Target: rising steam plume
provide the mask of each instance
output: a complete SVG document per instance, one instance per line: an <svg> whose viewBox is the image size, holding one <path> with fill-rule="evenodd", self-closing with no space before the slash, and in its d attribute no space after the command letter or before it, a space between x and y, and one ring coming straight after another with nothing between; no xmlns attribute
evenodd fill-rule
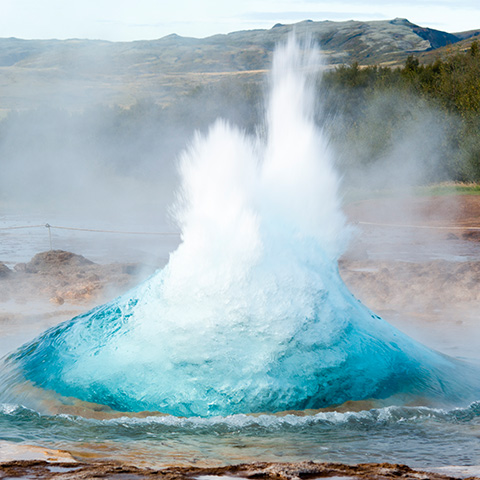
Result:
<svg viewBox="0 0 480 480"><path fill-rule="evenodd" d="M301 47L293 36L276 50L263 136L252 137L219 119L205 136L198 135L180 159L181 185L174 211L182 232L182 242L164 269L120 298L50 330L8 357L9 375L3 397L14 397L25 380L37 387L128 411L154 410L175 415L204 416L325 407L351 400L397 396L409 399L420 397L441 402L457 402L474 398L479 390L473 369L430 350L399 332L358 302L344 285L338 273L337 260L346 245L348 234L337 191L339 182L333 166L333 155L326 137L313 121L314 79L321 61L317 50L308 44ZM28 393L24 403L35 401Z"/></svg>

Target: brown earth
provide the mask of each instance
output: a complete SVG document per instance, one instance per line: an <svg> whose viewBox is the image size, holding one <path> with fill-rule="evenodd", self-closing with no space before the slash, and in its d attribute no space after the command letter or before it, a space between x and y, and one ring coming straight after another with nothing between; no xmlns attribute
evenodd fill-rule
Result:
<svg viewBox="0 0 480 480"><path fill-rule="evenodd" d="M0 264L0 281L2 281L0 293L0 302L5 302L11 299L19 303L24 303L39 297L49 299L52 303L61 305L66 301L82 304L87 304L100 301L105 291L109 288L121 292L135 284L140 275L152 273L151 269L138 264L116 264L102 265L94 263L80 255L60 250L54 250L36 254L29 263L16 264L13 271L9 269L4 264Z"/></svg>
<svg viewBox="0 0 480 480"><path fill-rule="evenodd" d="M445 228L445 231L459 231L462 235L467 232L460 229L465 228L477 227L480 231L480 195L444 195L440 196L402 196L387 198L379 198L361 201L347 205L345 209L349 218L354 221L364 221L390 223L397 223L407 220L414 221L418 225L430 227L454 227L450 229Z"/></svg>
<svg viewBox="0 0 480 480"><path fill-rule="evenodd" d="M237 478L241 479L296 480L324 478L347 479L351 478L385 480L394 478L406 480L455 480L453 476L429 472L423 472L412 469L405 465L383 463L379 464L369 464L349 465L333 463L300 462L296 463L270 463L262 462L222 467L208 468L184 467L168 467L160 470L146 469L133 466L110 463L73 464L70 462L53 464L43 461L15 461L0 464L0 478L16 478L59 479L64 480L101 478L121 480L151 479L182 480L198 479L203 477L209 480ZM466 477L472 479L476 477Z"/></svg>
<svg viewBox="0 0 480 480"><path fill-rule="evenodd" d="M472 195L458 196L410 197L384 198L359 202L346 206L347 217L357 230L350 248L339 262L340 273L348 287L359 300L392 324L421 341L448 354L478 358L478 341L480 330L478 314L480 308L480 196Z"/></svg>
<svg viewBox="0 0 480 480"><path fill-rule="evenodd" d="M154 267L131 263L117 263L102 265L90 261L82 256L60 250L54 250L37 254L27 263L19 263L12 269L0 263L0 357L24 343L50 327L84 312L96 305L103 303L121 294L139 283L154 271Z"/></svg>
<svg viewBox="0 0 480 480"><path fill-rule="evenodd" d="M348 205L345 210L350 223L356 226L357 231L351 247L340 261L340 270L346 282L359 297L372 307L402 309L406 304L439 305L445 307L465 302L480 302L480 196L459 196L394 198L370 200ZM25 305L34 300L48 300L54 305L69 304L86 308L125 291L153 272L154 268L132 263L100 265L76 254L59 250L38 253L28 263L16 264L13 270L0 263L0 315L7 302ZM458 246L459 241L462 248L469 248L462 261L452 261L448 258L422 258L418 253L420 249L432 245L447 252ZM405 260L398 258L400 249L411 249L412 258Z"/></svg>
<svg viewBox="0 0 480 480"><path fill-rule="evenodd" d="M357 298L388 321L427 344L447 353L478 358L480 295L480 244L476 228L480 226L480 196L456 196L452 197L420 197L371 200L348 205L346 211L349 221L356 226L356 239L339 263L340 272L345 282ZM61 251L39 253L29 263L17 265L12 271L0 264L0 327L3 335L14 324L24 325L25 318L39 314L25 311L31 302L45 301L47 305L43 311L52 324L75 311L81 311L124 291L152 272L135 264L98 265L78 255ZM196 478L201 475L230 475L242 478L261 478L283 480L331 477L444 479L455 477L415 471L403 465L372 464L352 466L337 464L317 464L309 462L292 464L261 463L208 469L171 467L158 471L111 463L57 463L47 463L42 459L4 462L0 465L0 478L57 478L62 479L103 478L128 479L152 478L179 479ZM439 252L439 258L432 258L432 251ZM12 314L15 303L21 310Z"/></svg>
<svg viewBox="0 0 480 480"><path fill-rule="evenodd" d="M356 230L351 246L339 263L340 272L348 287L359 300L388 321L428 345L453 355L477 356L479 332L480 288L480 196L465 195L459 196L381 198L349 204L345 209L349 222ZM27 324L33 336L52 325L81 313L126 291L152 273L153 268L131 263L100 265L73 253L55 250L37 254L30 262L16 265L12 270L0 263L0 347L7 351L21 344L20 332Z"/></svg>

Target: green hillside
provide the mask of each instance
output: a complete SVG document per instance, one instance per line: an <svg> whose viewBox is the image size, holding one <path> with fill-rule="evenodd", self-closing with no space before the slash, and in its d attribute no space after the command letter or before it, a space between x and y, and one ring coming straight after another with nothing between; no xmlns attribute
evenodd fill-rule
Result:
<svg viewBox="0 0 480 480"><path fill-rule="evenodd" d="M420 54L460 42L469 42L468 37L476 33L452 34L416 26L403 18L389 21L373 21L321 22L305 21L292 25L275 25L272 29L243 31L201 39L189 38L172 35L153 41L113 42L74 39L68 40L25 40L13 38L0 39L0 109L20 109L52 103L56 98L66 108L78 109L94 103L129 106L144 98L159 104L168 104L180 95L187 93L199 86L214 84L226 77L260 81L269 67L274 46L293 30L300 36L311 36L322 48L326 65L336 65L357 63L361 65L401 65L411 53Z"/></svg>
<svg viewBox="0 0 480 480"><path fill-rule="evenodd" d="M300 37L311 35L323 48L325 73L318 85L317 122L329 134L338 168L346 186L358 183L373 189L388 186L415 185L444 180L480 182L480 56L474 45L479 31L451 34L417 26L402 18L389 21L367 22L301 22L295 25L277 25L270 29L238 32L201 39L185 38L173 35L158 40L121 43L86 40L42 40L0 39L0 199L55 203L60 196L66 205L70 196L73 207L81 207L85 193L97 179L109 179L116 188L128 188L137 181L141 192L153 191L168 196L176 182L176 166L179 154L188 145L196 131L204 132L219 116L248 132L262 132L266 77L275 45L294 29Z"/></svg>

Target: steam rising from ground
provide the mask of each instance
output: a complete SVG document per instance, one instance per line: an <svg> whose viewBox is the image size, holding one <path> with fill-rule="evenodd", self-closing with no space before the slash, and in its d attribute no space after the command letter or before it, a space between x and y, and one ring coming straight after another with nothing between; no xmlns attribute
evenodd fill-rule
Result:
<svg viewBox="0 0 480 480"><path fill-rule="evenodd" d="M1 199L10 211L27 211L46 214L69 214L75 217L89 219L94 225L97 220L107 221L114 219L118 224L144 215L144 223L160 218L166 202L171 201L174 175L173 162L174 152L163 150L151 139L156 125L149 126L139 119L136 128L138 134L143 134L143 139L123 130L127 127L113 123L121 121L121 114L110 109L97 107L80 114L54 108L10 115L3 123L1 148L3 176L0 182ZM131 143L125 144L126 137Z"/></svg>
<svg viewBox="0 0 480 480"><path fill-rule="evenodd" d="M252 131L259 122L258 105L262 104L260 84L253 82L243 84L232 76L212 87L193 83L190 94L168 100L172 105L155 105L145 94L144 77L137 79L138 85L130 84L132 78L125 72L118 76L118 65L110 64L107 57L97 58L93 46L84 57L59 58L58 75L55 68L32 69L18 93L18 111L11 111L0 124L0 154L2 165L0 184L0 199L6 210L39 211L46 215L56 211L81 219L86 226L91 221L121 225L132 223L164 228L167 221L162 215L173 198L173 191L178 179L175 170L175 160L195 129L204 131L219 114ZM437 113L423 102L395 93L376 99L365 108L357 109L355 104L342 118L335 107L332 141L339 153L336 163L346 175L346 184L361 188L374 189L438 179L438 157L448 155L444 122ZM353 121L361 126L355 138L346 138L344 126ZM55 84L55 93L37 86L43 83L34 75L48 76L48 85ZM88 83L71 72L86 72L97 82ZM335 106L347 103L343 97L335 100ZM355 111L361 111L361 118L355 117ZM309 114L315 104L313 97ZM113 107L114 103L128 108ZM167 93L155 97L167 98Z"/></svg>
<svg viewBox="0 0 480 480"><path fill-rule="evenodd" d="M453 147L450 143L449 130L453 123L452 119L445 118L445 114L423 99L417 98L404 92L397 92L388 90L365 96L352 107L341 105L342 99L337 100L340 105L338 117L331 123L334 140L339 146L339 167L346 172L346 182L350 188L378 191L394 191L409 194L412 187L449 179L448 167L454 155ZM355 96L355 88L351 94Z"/></svg>
<svg viewBox="0 0 480 480"><path fill-rule="evenodd" d="M476 399L479 389L476 370L428 349L402 334L360 304L341 282L336 262L344 247L346 235L345 222L338 198L338 180L332 165L332 153L323 131L314 124L312 79L319 62L317 52L308 45L302 51L293 36L276 52L272 73L272 88L267 110L265 138L251 137L219 120L205 137L198 136L181 161L182 186L175 214L182 229L182 243L172 255L167 266L132 292L48 331L9 357L12 376L5 381L4 399L15 394L23 380L61 394L108 405L119 410L155 410L176 415L205 416L321 407L348 401L399 395L409 400L420 395L435 401L454 402Z"/></svg>

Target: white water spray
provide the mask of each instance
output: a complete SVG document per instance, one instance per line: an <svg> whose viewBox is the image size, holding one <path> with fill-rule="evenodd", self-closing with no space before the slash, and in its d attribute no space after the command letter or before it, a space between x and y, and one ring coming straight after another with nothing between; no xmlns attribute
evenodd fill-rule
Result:
<svg viewBox="0 0 480 480"><path fill-rule="evenodd" d="M228 284L238 291L252 269L262 262L278 262L278 268L302 256L301 245L306 238L318 244L333 262L337 259L346 242L345 220L338 199L338 179L332 165L333 156L325 136L313 121L314 83L321 63L318 51L312 47L302 50L292 35L287 43L279 48L275 56L271 76L272 85L266 119L266 138L253 138L220 120L213 125L206 137L197 136L191 147L182 155L180 168L182 183L175 214L182 232L182 244L171 257L167 276L162 280L164 289L179 297L198 289L204 301L207 287L213 289L214 299Z"/></svg>
<svg viewBox="0 0 480 480"><path fill-rule="evenodd" d="M219 120L204 138L198 135L180 160L182 183L175 212L182 231L182 242L164 269L135 290L106 305L51 330L11 356L10 362L32 383L65 395L105 404L121 410L155 410L176 415L210 415L313 408L366 398L383 398L397 393L453 398L479 393L457 370L457 364L409 339L357 302L340 279L336 263L346 241L345 221L338 202L338 179L334 171L328 141L313 119L314 92L313 83L320 62L318 54L310 45L302 50L293 36L275 53L266 119L266 137L251 137Z"/></svg>

